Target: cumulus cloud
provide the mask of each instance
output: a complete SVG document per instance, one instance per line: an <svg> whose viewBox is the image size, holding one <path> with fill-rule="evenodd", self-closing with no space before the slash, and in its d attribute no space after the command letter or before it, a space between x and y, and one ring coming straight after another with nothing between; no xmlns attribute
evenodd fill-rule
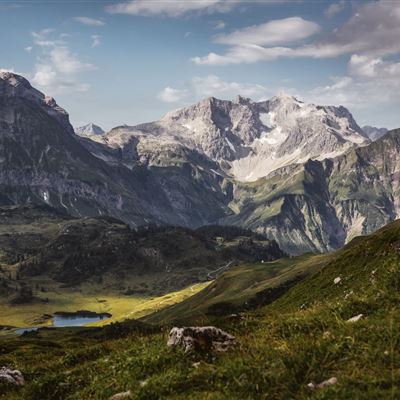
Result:
<svg viewBox="0 0 400 400"><path fill-rule="evenodd" d="M387 104L391 105L400 103L400 63L396 62L387 62L380 58L375 58L366 56L352 55L348 65L348 76L333 77L331 84L314 88L308 93L308 97L314 101L323 104L341 104L353 109L361 109L371 107L371 104Z"/></svg>
<svg viewBox="0 0 400 400"><path fill-rule="evenodd" d="M192 102L207 97L218 97L228 99L240 95L252 98L256 100L264 98L272 93L265 87L258 84L237 82L235 81L226 81L215 75L207 75L205 76L198 76L194 77L183 85L183 88L179 88L166 87L158 94L158 98L165 102L171 103L176 102Z"/></svg>
<svg viewBox="0 0 400 400"><path fill-rule="evenodd" d="M106 11L112 14L123 14L147 16L163 15L170 17L178 17L191 12L205 12L209 13L230 11L234 7L241 1L233 0L201 0L179 1L159 1L137 0L132 0L106 6Z"/></svg>
<svg viewBox="0 0 400 400"><path fill-rule="evenodd" d="M28 46L24 48L25 51L29 53L32 51L33 47L32 46Z"/></svg>
<svg viewBox="0 0 400 400"><path fill-rule="evenodd" d="M305 20L300 17L293 17L277 20L272 20L259 25L250 26L240 30L237 30L229 34L225 34L217 35L214 41L217 43L237 46L251 44L258 45L275 45L284 43L286 44L306 38L314 34L320 30L319 25L311 21Z"/></svg>
<svg viewBox="0 0 400 400"><path fill-rule="evenodd" d="M339 2L330 4L329 7L327 7L324 13L328 18L330 18L342 12L346 7L346 0L340 0Z"/></svg>
<svg viewBox="0 0 400 400"><path fill-rule="evenodd" d="M348 68L350 75L358 77L368 78L389 79L396 78L396 81L400 79L400 62L391 62L385 61L381 58L376 58L365 56L356 55L356 54L351 56L348 66Z"/></svg>
<svg viewBox="0 0 400 400"><path fill-rule="evenodd" d="M74 18L76 21L88 26L100 27L105 25L105 24L102 20L98 19L96 19L84 16L79 16Z"/></svg>
<svg viewBox="0 0 400 400"><path fill-rule="evenodd" d="M183 89L177 89L167 86L158 94L158 98L163 101L169 103L178 102L184 99L187 95L187 90Z"/></svg>
<svg viewBox="0 0 400 400"><path fill-rule="evenodd" d="M294 58L298 57L321 58L331 58L354 53L371 56L386 56L400 53L400 6L400 2L392 2L380 1L361 5L353 16L343 25L324 37L311 43L295 46L263 47L269 43L256 35L252 35L256 29L252 27L237 32L235 36L221 36L220 42L232 46L223 54L210 53L202 57L195 57L191 60L196 64L207 65L219 65L245 63L251 63L261 61L268 61L280 58ZM243 37L250 42L244 44ZM253 37L253 42L250 41Z"/></svg>
<svg viewBox="0 0 400 400"><path fill-rule="evenodd" d="M81 73L93 70L97 68L92 64L81 60L76 54L72 53L68 45L64 40L54 39L50 36L54 33L54 29L46 29L39 32L31 32L34 39L34 44L39 50L40 54L34 68L32 75L32 82L43 90L55 93L63 91L85 91L89 89L89 85L85 83L80 82L79 77Z"/></svg>

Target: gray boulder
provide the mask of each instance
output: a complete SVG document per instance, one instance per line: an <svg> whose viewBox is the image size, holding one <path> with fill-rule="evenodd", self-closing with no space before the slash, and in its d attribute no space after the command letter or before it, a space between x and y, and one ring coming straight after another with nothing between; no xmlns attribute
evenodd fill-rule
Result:
<svg viewBox="0 0 400 400"><path fill-rule="evenodd" d="M171 329L167 345L172 348L181 347L184 349L185 353L200 352L221 352L227 350L236 344L236 340L235 337L218 328L211 326L204 327L183 327L181 328L175 327Z"/></svg>
<svg viewBox="0 0 400 400"><path fill-rule="evenodd" d="M12 370L6 367L2 367L0 370L0 381L4 382L9 383L16 386L22 386L25 384L25 380L22 374L19 370Z"/></svg>

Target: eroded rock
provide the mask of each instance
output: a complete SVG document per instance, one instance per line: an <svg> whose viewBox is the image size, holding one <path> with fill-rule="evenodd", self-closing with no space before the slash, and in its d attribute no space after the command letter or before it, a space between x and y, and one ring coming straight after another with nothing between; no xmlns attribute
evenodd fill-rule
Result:
<svg viewBox="0 0 400 400"><path fill-rule="evenodd" d="M175 327L171 329L167 345L173 348L178 347L182 347L186 353L195 352L223 352L235 345L236 341L235 337L218 328L211 326L207 326L205 327L183 327L181 328Z"/></svg>
<svg viewBox="0 0 400 400"><path fill-rule="evenodd" d="M16 386L22 386L25 384L25 380L22 373L18 370L12 370L6 367L2 367L0 370L0 381L6 382Z"/></svg>

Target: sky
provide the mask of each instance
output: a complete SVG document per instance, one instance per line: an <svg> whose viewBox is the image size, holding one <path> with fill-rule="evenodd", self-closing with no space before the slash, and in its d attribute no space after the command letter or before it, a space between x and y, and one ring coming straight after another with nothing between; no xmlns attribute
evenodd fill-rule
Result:
<svg viewBox="0 0 400 400"><path fill-rule="evenodd" d="M122 124L132 125L159 119L166 112L192 104L203 98L211 96L231 100L239 94L257 100L268 99L282 90L304 101L324 105L342 105L348 107L359 124L391 128L400 128L400 0L360 1L330 0L136 0L124 1L80 0L39 0L17 1L0 0L0 69L13 71L26 77L36 88L55 98L59 105L66 109L74 126L93 122L107 130Z"/></svg>

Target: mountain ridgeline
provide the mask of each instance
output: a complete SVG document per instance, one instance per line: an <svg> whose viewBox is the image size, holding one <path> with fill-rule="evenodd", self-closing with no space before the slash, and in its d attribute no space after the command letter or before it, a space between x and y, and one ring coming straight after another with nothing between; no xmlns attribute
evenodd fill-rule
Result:
<svg viewBox="0 0 400 400"><path fill-rule="evenodd" d="M234 102L209 98L193 106L169 113L159 121L133 126L118 127L105 134L91 123L74 133L66 112L51 98L34 89L24 77L9 73L0 73L0 205L6 206L30 203L49 206L75 217L91 217L110 216L121 220L133 227L150 224L171 224L192 228L212 224L235 225L254 230L276 240L282 249L292 254L333 250L342 246L357 235L369 233L400 216L399 188L400 174L400 130L392 130L373 142L359 126L346 108L307 104L282 92L268 101L256 102L239 96Z"/></svg>

